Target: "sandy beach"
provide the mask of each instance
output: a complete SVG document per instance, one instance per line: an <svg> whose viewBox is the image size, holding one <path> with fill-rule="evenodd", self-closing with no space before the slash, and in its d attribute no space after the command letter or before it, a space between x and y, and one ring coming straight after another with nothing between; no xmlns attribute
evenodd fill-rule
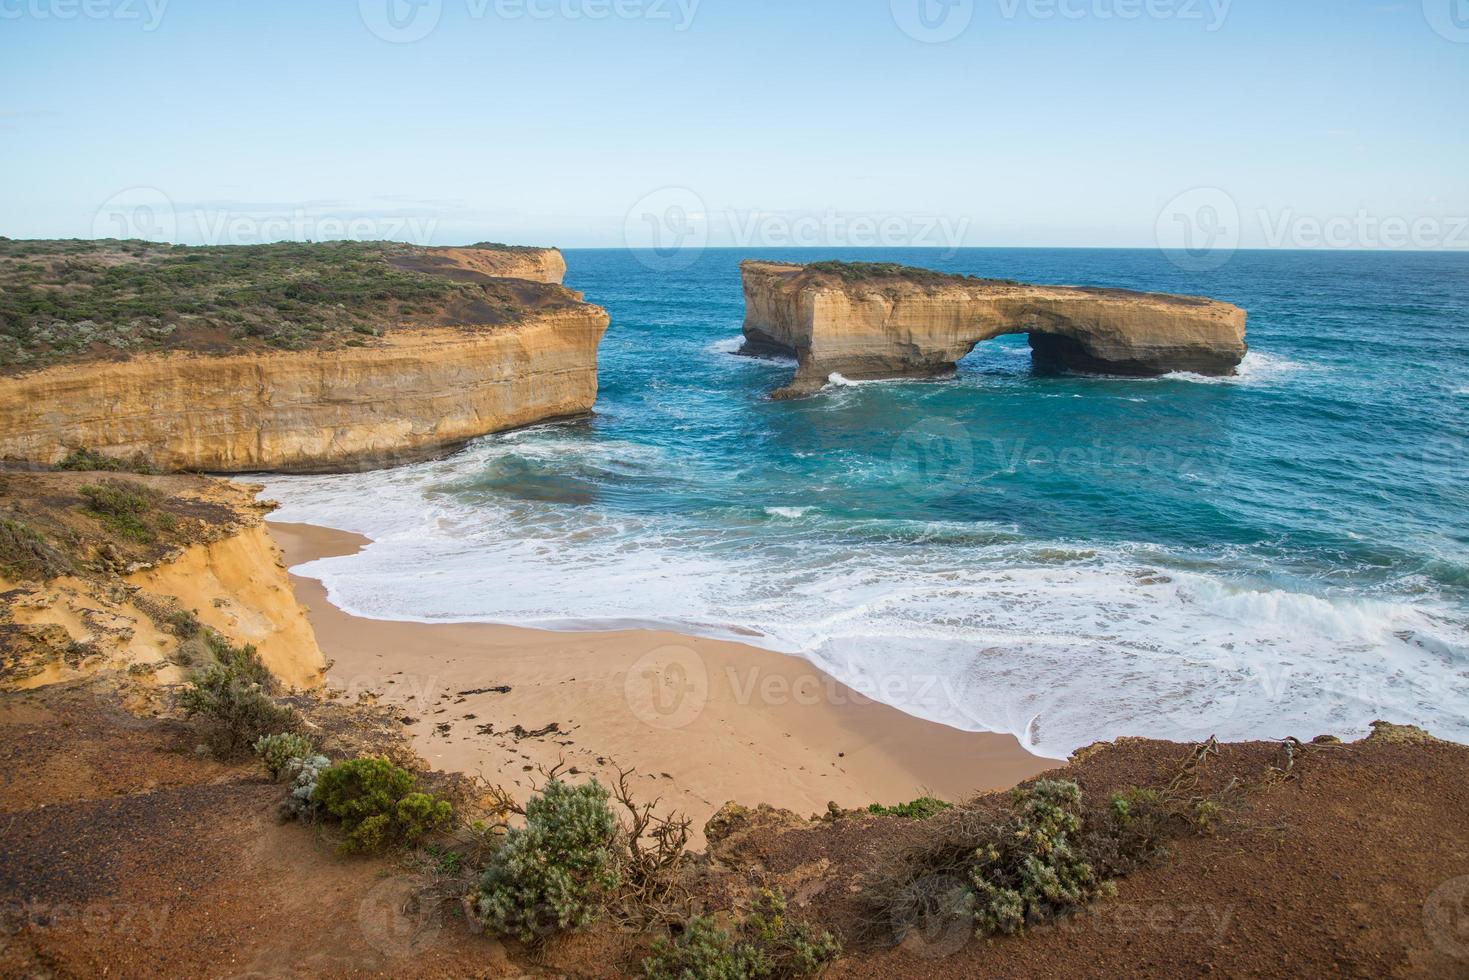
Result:
<svg viewBox="0 0 1469 980"><path fill-rule="evenodd" d="M927 794L951 800L1007 786L1059 764L1027 753L1011 735L962 732L906 715L835 682L804 661L741 644L655 631L564 633L485 624L431 624L370 620L350 615L331 605L320 582L292 574L292 583L331 666L327 681L353 697L368 691L401 713L420 754L436 769L475 773L527 795L536 767L563 761L579 772L606 775L615 764L634 770L637 789L692 817L698 829L724 802L768 803L804 814L824 812L829 801L845 807L902 802ZM273 523L268 526L290 568L321 557L351 554L369 542L358 535L306 525Z"/></svg>

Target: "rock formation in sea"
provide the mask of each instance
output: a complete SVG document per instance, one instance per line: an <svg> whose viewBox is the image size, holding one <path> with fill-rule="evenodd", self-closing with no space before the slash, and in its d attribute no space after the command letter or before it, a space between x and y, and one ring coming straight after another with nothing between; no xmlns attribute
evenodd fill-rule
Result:
<svg viewBox="0 0 1469 980"><path fill-rule="evenodd" d="M746 309L744 354L784 354L798 359L796 379L776 396L795 397L821 388L834 373L850 379L942 376L980 342L1003 334L1028 333L1037 365L1095 373L1149 377L1178 370L1211 375L1231 375L1246 354L1244 309L1205 298L1109 289L1047 286L948 275L900 266L859 263L819 263L806 266L750 260L742 264Z"/></svg>
<svg viewBox="0 0 1469 980"><path fill-rule="evenodd" d="M2 242L0 246L0 299L6 327L0 348L0 458L53 464L80 447L125 459L142 455L158 470L219 472L351 470L430 457L481 435L590 412L597 394L597 348L608 324L607 312L560 285L566 264L557 250L502 247L420 248L382 243L334 243L190 249L139 242Z"/></svg>

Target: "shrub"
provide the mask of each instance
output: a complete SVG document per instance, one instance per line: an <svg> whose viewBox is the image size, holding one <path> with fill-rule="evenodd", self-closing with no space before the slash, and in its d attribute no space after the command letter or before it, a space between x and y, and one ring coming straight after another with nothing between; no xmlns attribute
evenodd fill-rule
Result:
<svg viewBox="0 0 1469 980"><path fill-rule="evenodd" d="M303 758L299 757L287 761L284 773L291 787L281 807L282 816L288 819L311 820L318 815L319 805L315 795L321 774L332 765L327 757L318 755Z"/></svg>
<svg viewBox="0 0 1469 980"><path fill-rule="evenodd" d="M447 823L453 813L450 804L431 795L416 791L416 777L381 757L365 756L337 764L322 772L317 782L314 799L326 813L340 820L347 835L341 849L347 852L378 852L393 844L413 845L429 833Z"/></svg>
<svg viewBox="0 0 1469 980"><path fill-rule="evenodd" d="M924 796L907 803L885 806L876 803L869 805L868 812L875 815L894 816L919 820L927 819L951 807L950 803L931 797Z"/></svg>
<svg viewBox="0 0 1469 980"><path fill-rule="evenodd" d="M12 578L46 580L70 573L74 570L68 558L48 543L41 535L27 525L16 521L0 518L0 573Z"/></svg>
<svg viewBox="0 0 1469 980"><path fill-rule="evenodd" d="M479 915L497 932L515 936L530 944L552 933L580 928L593 921L605 893L620 883L612 849L619 826L608 804L609 792L595 781L574 787L553 778L526 807L524 827L510 829L481 880L476 906Z"/></svg>
<svg viewBox="0 0 1469 980"><path fill-rule="evenodd" d="M137 482L115 479L106 479L97 484L88 484L79 488L79 492L88 502L87 512L116 534L143 543L155 541L159 528L171 528L174 522L173 516L156 510L162 496L158 491Z"/></svg>
<svg viewBox="0 0 1469 980"><path fill-rule="evenodd" d="M139 452L129 459L123 459L106 455L86 448L78 448L73 450L54 467L58 470L69 471L131 472L141 474L152 474L156 472L146 456Z"/></svg>
<svg viewBox="0 0 1469 980"><path fill-rule="evenodd" d="M1012 934L1022 931L1028 921L1043 921L1070 910L1100 893L1100 883L1091 866L1076 855L1070 841L1081 828L1081 789L1073 782L1043 780L1018 795L1018 827L977 849L968 875L977 903L975 918L977 931L981 936L995 933Z"/></svg>
<svg viewBox="0 0 1469 980"><path fill-rule="evenodd" d="M655 942L652 953L643 963L644 975L651 980L744 980L761 975L757 951L747 944L737 942L731 934L719 928L712 917L698 916L689 920L680 936L675 939L660 939Z"/></svg>
<svg viewBox="0 0 1469 980"><path fill-rule="evenodd" d="M1142 838L1124 836L1120 821L1135 818L1131 801L1111 806L1111 816L1097 818L1096 826L1083 830L1082 792L1074 782L1043 780L1010 794L1008 805L957 809L935 820L933 832L868 887L872 929L897 929L897 940L919 922L957 919L968 923L978 936L1019 933L1029 924L1063 915L1105 891L1104 874L1119 870L1134 856ZM1104 856L1102 874L1082 854Z"/></svg>
<svg viewBox="0 0 1469 980"><path fill-rule="evenodd" d="M292 730L297 722L293 711L270 697L275 684L252 646L236 648L211 633L208 645L218 660L192 673L192 684L181 693L180 702L189 717L201 716L206 720L205 741L218 758L230 758L241 754L264 735Z"/></svg>
<svg viewBox="0 0 1469 980"><path fill-rule="evenodd" d="M840 955L840 944L828 933L786 917L786 898L778 891L762 889L753 910L734 935L718 928L712 917L691 918L680 938L656 942L651 956L643 962L645 975L656 980L681 980L685 978L745 980L791 980L818 975Z"/></svg>
<svg viewBox="0 0 1469 980"><path fill-rule="evenodd" d="M290 762L295 759L312 757L316 748L309 738L293 732L285 732L260 737L254 744L254 752L261 760L273 779L279 780L285 773Z"/></svg>

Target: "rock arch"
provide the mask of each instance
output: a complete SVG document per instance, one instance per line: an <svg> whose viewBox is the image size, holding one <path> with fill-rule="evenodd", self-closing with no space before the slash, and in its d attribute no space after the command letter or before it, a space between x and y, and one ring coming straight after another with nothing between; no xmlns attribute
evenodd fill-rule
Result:
<svg viewBox="0 0 1469 980"><path fill-rule="evenodd" d="M1244 309L1204 298L1109 289L1042 286L948 275L890 265L827 263L804 266L751 260L742 264L746 308L744 353L784 353L798 358L795 381L777 396L797 396L819 389L834 372L851 379L937 376L948 372L981 341L1005 334L1026 333L1038 362L1074 370L1132 376L1153 376L1177 370L1214 375L1232 375L1246 353Z"/></svg>

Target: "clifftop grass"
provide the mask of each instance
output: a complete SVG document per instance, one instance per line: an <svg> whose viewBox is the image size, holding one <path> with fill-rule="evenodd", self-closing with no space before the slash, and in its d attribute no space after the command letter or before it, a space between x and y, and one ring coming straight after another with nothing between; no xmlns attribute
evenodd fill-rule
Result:
<svg viewBox="0 0 1469 980"><path fill-rule="evenodd" d="M837 277L845 282L869 282L896 279L914 283L930 284L961 283L993 283L1009 285L1022 285L1014 280L997 280L958 274L951 274L893 263L825 261L806 264L805 269L809 272Z"/></svg>
<svg viewBox="0 0 1469 980"><path fill-rule="evenodd" d="M558 287L491 279L451 278L401 264L424 251L413 246L384 242L286 243L252 246L174 246L134 240L22 241L0 238L0 371L43 367L66 360L123 358L131 354L177 350L210 353L276 349L293 350L363 345L395 326L497 325L517 321L527 307L564 303L570 294Z"/></svg>

